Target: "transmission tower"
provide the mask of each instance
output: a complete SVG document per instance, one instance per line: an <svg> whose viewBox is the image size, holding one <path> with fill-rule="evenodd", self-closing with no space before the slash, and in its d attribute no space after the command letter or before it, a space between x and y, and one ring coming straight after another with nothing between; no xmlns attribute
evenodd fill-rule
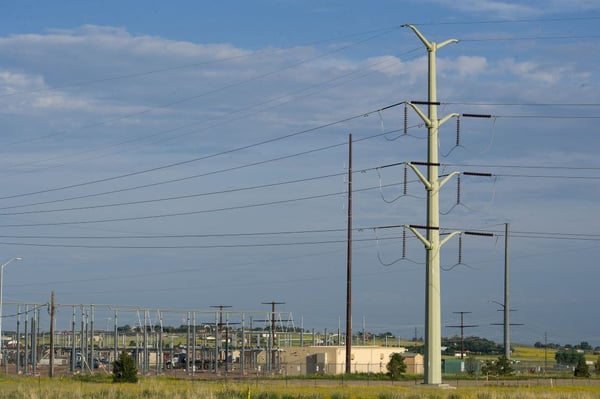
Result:
<svg viewBox="0 0 600 399"><path fill-rule="evenodd" d="M417 230L418 226L407 226L423 244L426 250L426 299L424 384L437 385L442 384L441 371L441 310L440 287L440 249L445 243L459 232L453 232L441 241L439 231L439 191L448 180L459 173L452 173L440 181L439 177L438 146L438 128L451 118L460 115L453 113L438 119L437 108L436 59L437 50L449 44L459 42L455 38L440 43L430 42L412 25L404 25L413 31L425 46L428 52L428 102L410 102L406 103L416 112L428 128L428 158L426 163L411 163L407 164L416 174L427 190L427 223L424 227L426 231L426 237ZM423 175L417 167L418 164L427 166L427 178ZM424 114L416 105L421 104L428 106L428 115Z"/></svg>

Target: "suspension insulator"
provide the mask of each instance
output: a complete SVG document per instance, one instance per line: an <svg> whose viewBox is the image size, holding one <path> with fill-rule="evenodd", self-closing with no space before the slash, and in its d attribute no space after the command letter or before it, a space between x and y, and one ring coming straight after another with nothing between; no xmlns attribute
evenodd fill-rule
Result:
<svg viewBox="0 0 600 399"><path fill-rule="evenodd" d="M404 173L403 190L403 195L407 195L407 178L408 174L407 167L405 164L404 169Z"/></svg>
<svg viewBox="0 0 600 399"><path fill-rule="evenodd" d="M408 130L408 112L406 104L405 103L404 110L404 134L407 134Z"/></svg>
<svg viewBox="0 0 600 399"><path fill-rule="evenodd" d="M460 174L457 178L457 196L456 203L457 205L460 204L461 198L461 179Z"/></svg>
<svg viewBox="0 0 600 399"><path fill-rule="evenodd" d="M460 236L459 234L458 251L458 264L462 264L462 233Z"/></svg>
<svg viewBox="0 0 600 399"><path fill-rule="evenodd" d="M406 230L407 229L403 228L402 243L402 258L405 258L406 256Z"/></svg>
<svg viewBox="0 0 600 399"><path fill-rule="evenodd" d="M460 118L457 118L456 121L456 146L459 146L460 144Z"/></svg>

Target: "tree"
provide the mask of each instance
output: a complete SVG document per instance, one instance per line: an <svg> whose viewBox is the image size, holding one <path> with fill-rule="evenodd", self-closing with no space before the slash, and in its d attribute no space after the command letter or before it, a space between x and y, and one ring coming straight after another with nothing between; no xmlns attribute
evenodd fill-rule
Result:
<svg viewBox="0 0 600 399"><path fill-rule="evenodd" d="M496 360L495 361L491 360L486 360L481 369L482 374L489 375L493 375L504 376L512 374L514 371L507 357L503 355Z"/></svg>
<svg viewBox="0 0 600 399"><path fill-rule="evenodd" d="M404 364L404 359L400 353L391 353L390 360L386 367L388 371L388 374L393 381L399 379L402 374L406 371L407 367L405 363Z"/></svg>
<svg viewBox="0 0 600 399"><path fill-rule="evenodd" d="M494 361L492 360L485 360L481 368L481 373L484 375L496 375L497 373L497 369Z"/></svg>
<svg viewBox="0 0 600 399"><path fill-rule="evenodd" d="M594 368L595 374L600 375L600 356L598 356L598 358L594 365Z"/></svg>
<svg viewBox="0 0 600 399"><path fill-rule="evenodd" d="M578 362L574 370L574 376L577 377L590 377L590 373L589 368L586 362L584 357L581 357Z"/></svg>
<svg viewBox="0 0 600 399"><path fill-rule="evenodd" d="M581 341L581 342L577 347L585 351L586 350L592 350L592 348L590 344L586 341Z"/></svg>
<svg viewBox="0 0 600 399"><path fill-rule="evenodd" d="M137 373L137 369L134 363L133 357L124 350L120 355L118 360L115 361L113 365L113 382L120 383L137 383L138 379Z"/></svg>
<svg viewBox="0 0 600 399"><path fill-rule="evenodd" d="M509 375L513 373L514 371L508 358L504 355L503 355L498 358L496 365L498 375Z"/></svg>
<svg viewBox="0 0 600 399"><path fill-rule="evenodd" d="M582 359L585 363L585 357L583 353L578 352L574 350L562 350L556 352L555 357L556 362L559 364L574 366L578 364Z"/></svg>

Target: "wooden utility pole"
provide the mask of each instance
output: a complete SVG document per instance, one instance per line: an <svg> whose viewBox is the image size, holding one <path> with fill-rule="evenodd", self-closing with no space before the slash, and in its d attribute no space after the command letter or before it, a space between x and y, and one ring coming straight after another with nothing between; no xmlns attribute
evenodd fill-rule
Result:
<svg viewBox="0 0 600 399"><path fill-rule="evenodd" d="M459 314L460 314L460 325L453 325L447 326L445 327L456 328L460 328L461 336L461 359L463 359L464 355L464 330L465 328L469 328L478 327L478 325L465 325L464 322L464 314L467 314L472 312L459 311L461 312L454 312L452 313Z"/></svg>
<svg viewBox="0 0 600 399"><path fill-rule="evenodd" d="M50 342L49 365L49 377L52 378L54 374L54 336L55 314L55 295L54 291L51 292L50 311Z"/></svg>
<svg viewBox="0 0 600 399"><path fill-rule="evenodd" d="M351 373L351 363L352 357L351 353L352 349L352 133L349 136L349 156L348 179L348 210L347 243L347 283L346 328L346 334L345 343L346 347L345 368L346 375Z"/></svg>
<svg viewBox="0 0 600 399"><path fill-rule="evenodd" d="M274 350L275 342L276 323L275 312L275 305L285 304L285 302L280 302L272 301L270 302L262 302L262 304L271 305L270 327L269 344L268 342L270 357L269 355L270 362L268 366L268 372L274 371L273 370L276 365L276 351Z"/></svg>

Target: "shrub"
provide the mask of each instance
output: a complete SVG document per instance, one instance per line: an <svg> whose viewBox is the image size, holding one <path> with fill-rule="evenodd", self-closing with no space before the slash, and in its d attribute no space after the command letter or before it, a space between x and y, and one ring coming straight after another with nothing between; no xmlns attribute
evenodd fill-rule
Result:
<svg viewBox="0 0 600 399"><path fill-rule="evenodd" d="M407 367L401 354L397 353L393 353L390 357L390 361L387 365L388 374L392 380L396 380L400 378L403 373L406 372Z"/></svg>
<svg viewBox="0 0 600 399"><path fill-rule="evenodd" d="M120 355L118 360L115 361L113 365L113 382L120 383L137 383L138 379L137 373L137 369L134 363L133 357L124 350Z"/></svg>

